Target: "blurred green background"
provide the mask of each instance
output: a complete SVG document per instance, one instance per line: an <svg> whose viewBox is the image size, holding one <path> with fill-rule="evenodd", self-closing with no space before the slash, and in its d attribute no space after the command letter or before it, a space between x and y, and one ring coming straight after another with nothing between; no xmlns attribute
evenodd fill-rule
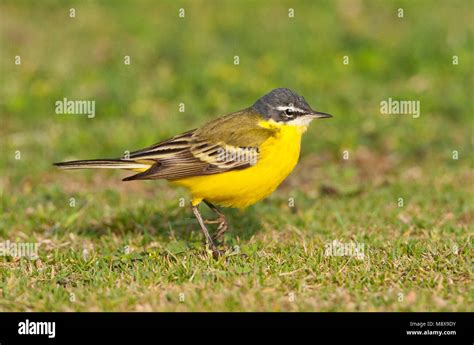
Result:
<svg viewBox="0 0 474 345"><path fill-rule="evenodd" d="M334 114L333 120L315 122L304 136L301 165L270 201L264 201L255 211L266 226L254 225L255 229L279 229L290 222L320 241L361 236L371 245L388 244L405 233L407 239L421 230L428 244L471 242L467 229L472 222L472 204L473 46L473 1L224 1L93 1L75 2L53 1L2 1L0 5L0 144L0 175L1 203L0 234L3 238L63 241L73 231L87 232L70 245L82 248L83 243L105 244L87 233L88 229L131 232L116 243L118 247L150 230L153 236L138 239L137 246L150 243L164 221L187 213L174 211L177 197L187 197L183 191L171 189L163 182L152 181L141 184L121 184L120 179L126 175L115 172L58 172L50 165L57 161L121 156L126 150L132 151L198 126L217 116L246 107L275 87L289 87L300 94L316 109ZM55 115L55 102L63 99L96 101L96 117L91 119L82 115ZM380 102L389 98L421 101L421 116L380 114ZM289 195L297 198L298 205L309 213L292 215L279 213ZM252 224L239 224L240 215L232 213L237 235L252 241ZM417 205L401 217L395 203L400 194ZM77 197L79 205L89 204L86 212L68 208L69 196ZM361 309L400 310L369 302ZM389 229L377 231L376 238L360 229L372 226ZM39 302L31 295L22 308L34 308ZM128 208L147 206L145 213L128 214ZM225 310L246 308L239 300L233 307L216 304ZM158 213L156 221L140 225L146 216ZM102 309L134 309L128 306L102 305ZM175 284L174 269L171 265L167 283ZM434 303L426 297L420 304L428 310ZM120 219L100 225L103 215ZM257 240L257 248L268 246L265 237ZM453 309L462 309L465 299L455 302ZM458 282L459 294L466 293L467 286ZM345 149L351 154L348 162L341 159ZM456 277L466 284L466 270ZM452 263L450 274L454 274L460 263ZM131 57L131 65L124 65L124 56ZM180 7L185 9L185 18L179 18ZM185 112L178 111L179 103L185 103ZM21 65L15 65L15 56L21 56ZM343 56L349 56L349 65L343 65ZM240 64L234 66L234 56L239 56ZM70 8L75 8L75 18L70 17ZM453 66L453 56L457 56L459 64ZM288 16L290 8L294 9L294 18ZM205 308L197 301L193 308ZM438 228L438 238L430 232ZM3 274L13 280L11 271ZM451 158L456 150L460 159ZM350 291L361 291L356 284ZM18 150L22 159L14 159ZM314 308L303 305L298 310ZM403 19L397 15L402 7ZM373 287L384 285L383 279ZM56 308L46 304L44 310ZM262 310L274 309L266 304ZM324 308L337 308L338 303ZM78 309L88 309L87 303Z"/></svg>

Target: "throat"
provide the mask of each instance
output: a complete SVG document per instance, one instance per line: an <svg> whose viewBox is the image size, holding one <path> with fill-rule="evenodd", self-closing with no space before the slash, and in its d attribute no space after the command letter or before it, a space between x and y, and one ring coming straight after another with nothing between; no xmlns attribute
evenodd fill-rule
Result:
<svg viewBox="0 0 474 345"><path fill-rule="evenodd" d="M258 125L265 128L271 129L277 132L283 131L288 134L292 132L299 133L300 136L306 131L312 119L299 118L301 119L295 119L284 123L273 121L275 120L261 121Z"/></svg>
<svg viewBox="0 0 474 345"><path fill-rule="evenodd" d="M267 121L265 125L270 125L275 132L275 134L262 145L263 152L263 156L272 157L271 159L284 165L289 164L285 167L292 169L296 163L299 157L302 134L303 134L307 127L303 126L290 125Z"/></svg>

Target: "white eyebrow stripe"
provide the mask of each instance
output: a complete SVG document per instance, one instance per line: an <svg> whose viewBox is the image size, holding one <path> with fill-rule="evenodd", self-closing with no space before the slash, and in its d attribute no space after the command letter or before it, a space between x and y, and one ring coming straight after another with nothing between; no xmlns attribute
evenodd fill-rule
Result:
<svg viewBox="0 0 474 345"><path fill-rule="evenodd" d="M290 109L291 110L295 112L304 113L305 111L299 108L292 106L279 106L277 107L276 108L276 109L282 111Z"/></svg>

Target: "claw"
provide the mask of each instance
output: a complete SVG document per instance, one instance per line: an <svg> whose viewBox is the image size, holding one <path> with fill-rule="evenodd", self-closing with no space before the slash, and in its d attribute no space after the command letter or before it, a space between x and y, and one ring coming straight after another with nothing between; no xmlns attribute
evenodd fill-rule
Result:
<svg viewBox="0 0 474 345"><path fill-rule="evenodd" d="M218 242L222 242L224 234L228 228L228 224L225 218L222 218L217 229L217 231L213 237L213 239L217 241Z"/></svg>
<svg viewBox="0 0 474 345"><path fill-rule="evenodd" d="M225 255L227 251L224 249L219 249L216 248L212 249L212 254L214 259L216 259L216 260Z"/></svg>

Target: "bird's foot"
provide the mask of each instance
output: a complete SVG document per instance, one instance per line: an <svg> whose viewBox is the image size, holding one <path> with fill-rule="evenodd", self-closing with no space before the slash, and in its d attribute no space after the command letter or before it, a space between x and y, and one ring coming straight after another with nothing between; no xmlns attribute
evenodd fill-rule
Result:
<svg viewBox="0 0 474 345"><path fill-rule="evenodd" d="M219 248L215 247L211 249L212 251L212 255L215 260L219 260L217 259L224 257L228 252L228 250L224 248Z"/></svg>
<svg viewBox="0 0 474 345"><path fill-rule="evenodd" d="M205 225L206 224L218 224L217 231L213 236L213 240L220 244L224 243L223 242L224 234L228 229L229 225L224 215L219 215L218 219L212 220L204 220Z"/></svg>
<svg viewBox="0 0 474 345"><path fill-rule="evenodd" d="M235 257L235 256L239 257L248 258L247 254L241 252L239 247L237 246L231 247L223 245L218 245L220 246L209 246L208 249L210 254L211 252L213 257L216 261L220 258L226 257L228 259L231 257Z"/></svg>

